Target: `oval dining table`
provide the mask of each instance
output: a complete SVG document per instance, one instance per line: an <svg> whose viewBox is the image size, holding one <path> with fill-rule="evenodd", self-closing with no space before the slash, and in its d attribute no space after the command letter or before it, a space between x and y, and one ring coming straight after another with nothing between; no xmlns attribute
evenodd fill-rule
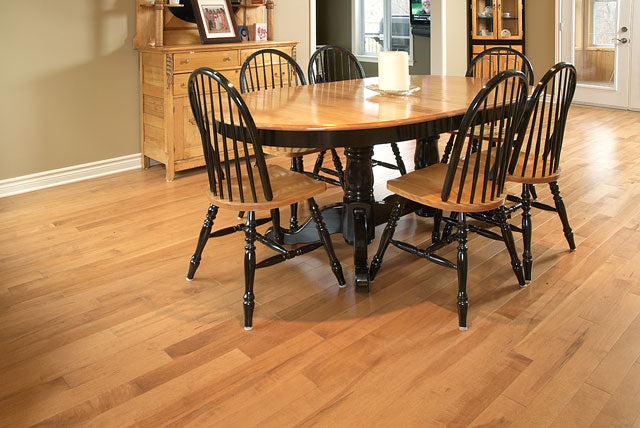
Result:
<svg viewBox="0 0 640 428"><path fill-rule="evenodd" d="M416 139L416 148L414 157L415 169L439 162L438 144L439 134L456 130L469 105L485 82L479 78L427 75L417 75L410 78L411 93L404 95L390 95L374 90L378 82L377 77L292 87L287 87L249 93L242 95L252 115L264 145L303 148L345 148L346 161L343 203L323 210L323 216L330 233L342 233L346 241L354 246L355 290L368 292L370 283L367 250L367 245L375 238L375 226L386 222L393 204L387 201L376 202L373 190L374 179L372 159L374 145ZM308 222L298 228L283 233L283 244L295 244L318 240L314 225ZM406 209L415 211L419 207L409 204Z"/></svg>

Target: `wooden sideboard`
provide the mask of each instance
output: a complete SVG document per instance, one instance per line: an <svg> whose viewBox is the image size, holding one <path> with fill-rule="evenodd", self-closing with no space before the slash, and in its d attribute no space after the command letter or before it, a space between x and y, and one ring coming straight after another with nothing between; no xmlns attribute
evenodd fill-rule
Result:
<svg viewBox="0 0 640 428"><path fill-rule="evenodd" d="M198 67L206 66L217 70L239 87L239 79L240 69L244 61L251 53L263 48L275 48L295 57L296 41L262 41L207 45L182 45L155 47L141 47L139 59L141 132L141 148L143 168L149 168L151 158L165 165L167 182L173 180L175 172L204 165L202 146L198 130L191 112L187 91L187 83L191 72Z"/></svg>

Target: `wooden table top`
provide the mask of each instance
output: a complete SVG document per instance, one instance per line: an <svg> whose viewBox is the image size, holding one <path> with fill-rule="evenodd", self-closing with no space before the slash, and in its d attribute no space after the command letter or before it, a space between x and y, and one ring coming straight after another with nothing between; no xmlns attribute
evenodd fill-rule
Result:
<svg viewBox="0 0 640 428"><path fill-rule="evenodd" d="M406 96L396 96L382 95L365 87L372 84L377 84L377 77L261 91L242 95L251 112L257 127L264 130L299 131L329 130L334 131L383 128L407 124L420 123L464 114L472 101L482 87L484 81L476 78L426 75L424 76L411 76L411 86L420 86L420 90Z"/></svg>

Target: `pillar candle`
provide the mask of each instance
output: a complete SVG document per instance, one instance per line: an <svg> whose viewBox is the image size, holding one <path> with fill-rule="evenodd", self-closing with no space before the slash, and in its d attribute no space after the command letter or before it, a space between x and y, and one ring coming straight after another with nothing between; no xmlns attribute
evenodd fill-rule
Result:
<svg viewBox="0 0 640 428"><path fill-rule="evenodd" d="M406 91L410 89L408 62L408 53L400 51L388 51L386 52L379 52L378 61L378 66L379 74L378 85L381 90L398 91Z"/></svg>

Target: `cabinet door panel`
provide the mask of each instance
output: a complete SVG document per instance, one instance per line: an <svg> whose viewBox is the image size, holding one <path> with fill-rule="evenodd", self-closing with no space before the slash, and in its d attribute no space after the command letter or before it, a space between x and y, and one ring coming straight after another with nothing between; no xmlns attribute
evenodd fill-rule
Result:
<svg viewBox="0 0 640 428"><path fill-rule="evenodd" d="M522 40L522 0L500 0L498 3L498 12L496 15L498 26L497 38L508 40Z"/></svg>

